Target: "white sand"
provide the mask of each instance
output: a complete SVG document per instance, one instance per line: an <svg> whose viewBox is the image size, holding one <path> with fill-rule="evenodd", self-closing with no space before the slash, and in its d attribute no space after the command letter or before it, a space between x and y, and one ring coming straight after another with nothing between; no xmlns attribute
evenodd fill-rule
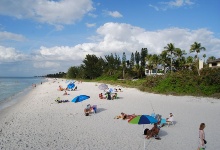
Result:
<svg viewBox="0 0 220 150"><path fill-rule="evenodd" d="M205 129L207 144L207 150L216 150L220 149L220 142L219 144L220 133L218 129L220 125L220 101L215 99L207 98L200 98L185 96L168 96L146 93L130 88L122 88L123 92L118 92L119 99L115 100L99 100L98 95L101 91L95 83L85 83L77 84L79 90L75 91L68 91L69 95L64 96L62 91L56 91L59 85L66 87L65 81L55 82L50 81L39 85L24 97L22 101L15 105L0 112L0 149L7 150L28 150L32 149L49 150L91 150L95 149L100 150L142 150L144 147L144 140L146 143L146 149L151 150L197 150L198 129L201 122L207 123ZM176 124L169 127L162 127L159 134L162 140L148 139L144 139L142 125L133 125L124 120L113 118L122 112L129 114L150 114L153 112L161 114L165 119L171 111L174 115ZM62 99L72 100L76 95L85 94L90 96L90 99L79 103L68 102L59 104L54 101L58 96ZM84 116L83 110L89 103L98 105L98 112L89 116ZM151 128L153 125L145 125L145 127Z"/></svg>

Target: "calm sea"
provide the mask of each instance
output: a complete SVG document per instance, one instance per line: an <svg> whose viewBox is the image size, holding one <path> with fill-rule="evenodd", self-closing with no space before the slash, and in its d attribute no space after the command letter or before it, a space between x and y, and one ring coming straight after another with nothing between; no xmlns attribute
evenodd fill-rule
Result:
<svg viewBox="0 0 220 150"><path fill-rule="evenodd" d="M16 103L21 95L32 88L32 84L39 84L46 81L45 78L35 77L0 77L0 110L1 110L6 107L10 106Z"/></svg>

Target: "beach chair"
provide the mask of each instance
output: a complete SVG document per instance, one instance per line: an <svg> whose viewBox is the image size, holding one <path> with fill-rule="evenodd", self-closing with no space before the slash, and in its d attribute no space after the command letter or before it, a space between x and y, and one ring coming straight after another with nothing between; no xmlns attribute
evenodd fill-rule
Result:
<svg viewBox="0 0 220 150"><path fill-rule="evenodd" d="M167 122L168 127L171 125L175 125L174 121L170 121L172 122Z"/></svg>
<svg viewBox="0 0 220 150"><path fill-rule="evenodd" d="M93 112L94 114L97 113L97 105L93 105L92 108L93 108Z"/></svg>
<svg viewBox="0 0 220 150"><path fill-rule="evenodd" d="M162 127L167 123L165 118L161 118L160 123L159 127L160 125L160 129Z"/></svg>
<svg viewBox="0 0 220 150"><path fill-rule="evenodd" d="M155 115L157 114L153 113L150 115L155 118L157 116Z"/></svg>
<svg viewBox="0 0 220 150"><path fill-rule="evenodd" d="M174 121L174 117L170 117L168 120L164 118L161 119L160 123L160 127L164 127L162 126L167 125L168 128L170 125L175 125Z"/></svg>

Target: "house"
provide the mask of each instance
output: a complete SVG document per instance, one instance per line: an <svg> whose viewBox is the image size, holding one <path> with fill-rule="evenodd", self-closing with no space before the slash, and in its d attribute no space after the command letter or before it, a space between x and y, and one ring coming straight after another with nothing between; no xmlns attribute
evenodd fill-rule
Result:
<svg viewBox="0 0 220 150"><path fill-rule="evenodd" d="M155 75L163 75L164 73L164 69L163 66L159 66L158 64L157 68L149 69L146 68L145 70L145 74L146 76ZM161 73L162 71L163 73Z"/></svg>
<svg viewBox="0 0 220 150"><path fill-rule="evenodd" d="M208 66L211 68L220 68L220 58L217 59L208 61L207 62Z"/></svg>

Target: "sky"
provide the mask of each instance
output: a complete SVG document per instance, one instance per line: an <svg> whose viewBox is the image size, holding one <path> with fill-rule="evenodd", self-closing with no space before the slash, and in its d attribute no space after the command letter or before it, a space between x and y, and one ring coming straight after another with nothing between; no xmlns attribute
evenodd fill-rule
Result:
<svg viewBox="0 0 220 150"><path fill-rule="evenodd" d="M195 42L201 43L201 46L205 47L207 51L202 51L199 55L200 59L206 53L206 59L211 56L215 56L216 58L220 58L220 1L218 0L0 0L0 76L17 76L21 77L38 76L63 72L67 72L71 66L79 66L88 54L93 54L99 57L104 57L105 55L116 54L120 56L125 52L127 60L129 60L132 52L141 51L141 48L147 48L149 54L160 54L169 43L173 43L175 47L186 51L187 55L195 55L189 52L190 46Z"/></svg>

